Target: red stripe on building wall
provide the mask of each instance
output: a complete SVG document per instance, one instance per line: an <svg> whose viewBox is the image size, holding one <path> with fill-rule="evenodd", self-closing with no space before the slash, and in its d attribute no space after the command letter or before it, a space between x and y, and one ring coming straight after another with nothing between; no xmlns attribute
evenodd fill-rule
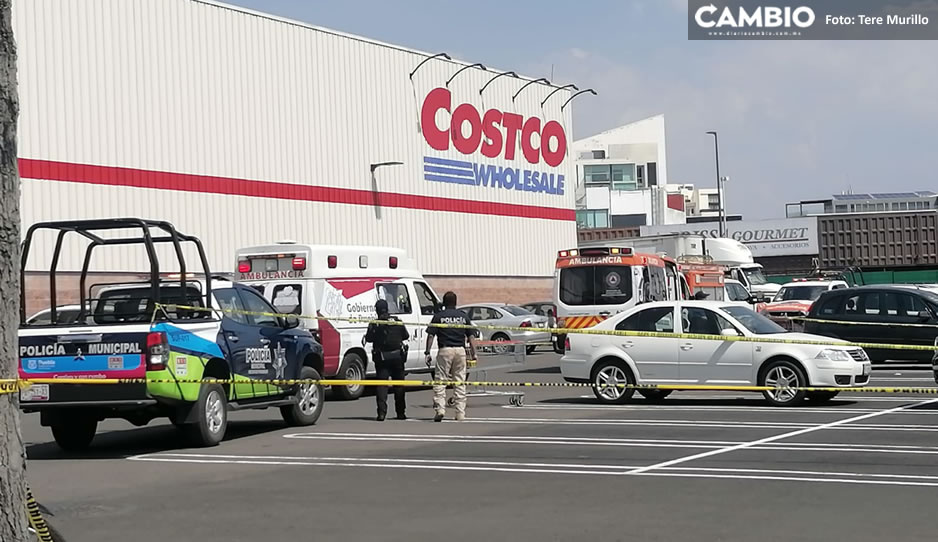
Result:
<svg viewBox="0 0 938 542"><path fill-rule="evenodd" d="M575 211L556 208L416 195L321 186L317 186L145 170L128 168L69 163L21 158L18 163L21 178L117 186L293 200L358 205L390 207L410 209L570 221L575 220Z"/></svg>

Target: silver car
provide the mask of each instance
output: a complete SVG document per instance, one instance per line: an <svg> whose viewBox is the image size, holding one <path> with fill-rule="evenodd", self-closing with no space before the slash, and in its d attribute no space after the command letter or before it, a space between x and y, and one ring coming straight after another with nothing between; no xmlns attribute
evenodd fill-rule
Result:
<svg viewBox="0 0 938 542"><path fill-rule="evenodd" d="M480 332L482 341L505 342L509 341L526 343L526 353L531 354L539 344L551 344L551 335L547 328L548 319L544 316L540 316L518 306L503 304L482 303L460 307L469 317L473 324L481 326L501 326L515 328L522 327L531 329L530 331L481 329Z"/></svg>

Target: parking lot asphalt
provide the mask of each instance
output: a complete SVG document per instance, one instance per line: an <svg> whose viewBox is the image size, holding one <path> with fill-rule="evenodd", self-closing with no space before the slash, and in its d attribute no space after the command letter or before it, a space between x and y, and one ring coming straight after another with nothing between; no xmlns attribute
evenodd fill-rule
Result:
<svg viewBox="0 0 938 542"><path fill-rule="evenodd" d="M56 514L51 520L71 541L359 540L601 540L786 541L834 539L855 541L934 541L938 533L933 501L938 488L938 396L844 394L826 405L776 409L763 404L759 395L728 392L677 392L658 406L637 398L630 405L598 405L588 388L528 388L523 407L509 406L507 396L470 397L467 421L433 423L429 390L408 392L410 421L375 422L372 395L353 402L328 402L317 426L286 428L275 410L232 413L228 437L218 448L188 449L173 426L156 422L142 429L117 420L102 424L91 451L72 456L58 450L35 414L23 417L31 486L40 501ZM531 355L523 368L488 374L489 379L560 381L557 355L545 352ZM873 386L935 386L930 370L890 366L874 372Z"/></svg>

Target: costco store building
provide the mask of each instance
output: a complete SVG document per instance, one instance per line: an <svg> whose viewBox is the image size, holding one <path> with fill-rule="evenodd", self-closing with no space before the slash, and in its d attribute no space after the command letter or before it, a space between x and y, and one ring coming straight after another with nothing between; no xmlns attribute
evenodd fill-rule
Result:
<svg viewBox="0 0 938 542"><path fill-rule="evenodd" d="M236 248L288 239L314 244L368 244L405 248L438 291L453 288L466 300L525 301L548 297L557 249L575 247L575 166L569 150L572 134L572 91L477 66L205 0L14 0L14 29L18 43L20 108L19 143L23 226L50 220L132 216L165 220L202 239L214 273L232 273ZM147 268L142 253L102 248L91 265L96 272L131 275ZM33 247L27 271L47 270L54 241L49 237ZM27 279L30 309L41 308L48 284L33 275ZM66 249L58 269L78 271L85 247Z"/></svg>

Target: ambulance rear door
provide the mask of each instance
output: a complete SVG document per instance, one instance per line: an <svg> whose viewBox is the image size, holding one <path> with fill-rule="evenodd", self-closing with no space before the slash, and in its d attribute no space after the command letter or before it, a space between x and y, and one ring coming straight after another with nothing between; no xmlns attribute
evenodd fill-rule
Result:
<svg viewBox="0 0 938 542"><path fill-rule="evenodd" d="M416 354L414 372L430 372L425 363L426 330L434 315L442 308L439 298L433 289L421 278L409 280L415 293L415 307L417 320L420 324L412 335L413 345L411 349L411 354ZM438 346L435 340L430 355L435 357Z"/></svg>
<svg viewBox="0 0 938 542"><path fill-rule="evenodd" d="M416 296L411 283L405 279L377 282L375 286L378 300L385 300L388 304L389 313L404 323L409 334L408 345L408 357L405 363L405 370L411 372L418 368L418 363L425 368L422 358L423 348L417 344L418 334L425 337L421 329L419 314L419 306L415 301Z"/></svg>

